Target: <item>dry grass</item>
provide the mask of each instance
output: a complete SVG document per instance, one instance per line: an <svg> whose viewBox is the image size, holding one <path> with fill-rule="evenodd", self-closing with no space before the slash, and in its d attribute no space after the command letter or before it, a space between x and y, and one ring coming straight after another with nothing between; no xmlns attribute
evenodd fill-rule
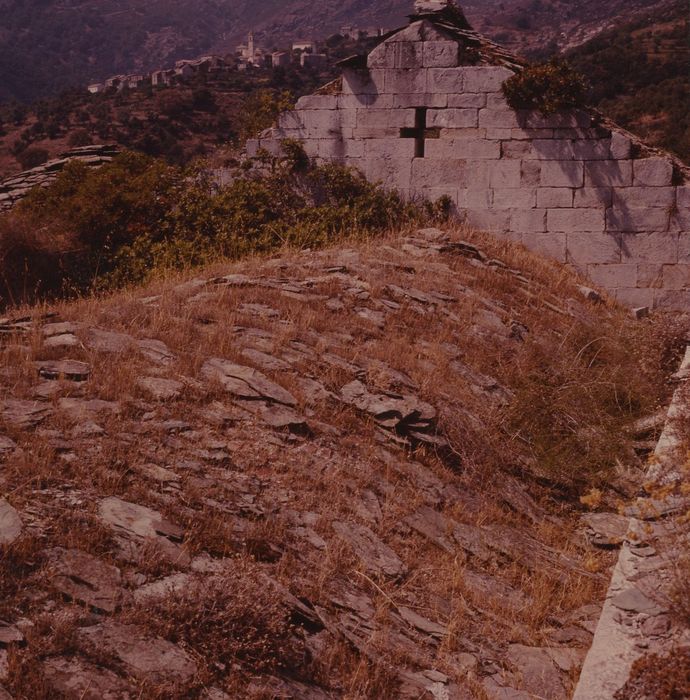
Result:
<svg viewBox="0 0 690 700"><path fill-rule="evenodd" d="M667 399L666 372L677 349L677 334L662 317L636 323L614 305L595 306L581 299L573 276L519 248L461 228L452 235L472 240L511 268L529 271L527 285L501 269L477 267L461 256L415 259L401 252L395 238L355 243L350 258L340 249L312 255L287 251L279 257L204 270L203 278L234 272L270 279L317 278L307 292L344 299L345 310L332 313L321 300L309 302L260 286L181 290L193 273L156 281L148 288L51 307L63 319L164 342L176 358L167 365L154 365L134 350L118 356L88 349L86 330L77 332L83 345L64 352L46 349L39 331L0 346L0 386L14 398L30 399L36 384L35 360L67 357L88 362L93 370L83 396L119 402L119 413L94 417L104 433L86 438L74 438L75 423L59 412L57 397L48 403L55 411L37 431L0 426L24 450L3 463L2 487L15 507L42 513L35 526L42 539L27 536L2 554L4 617L34 614L21 591L31 587L45 546L81 548L149 581L175 570L155 549L141 548L138 561L120 561L110 533L95 518L97 500L112 495L153 508L185 529L184 549L193 557L204 552L233 562L225 583L213 579L149 607L123 610L120 619L141 619L150 631L182 644L200 660L203 670L188 698L212 680L240 698L251 676L297 669L297 676L330 686L349 699L397 697L395 670L411 662L408 647L390 644L392 617L403 606L449 628L439 645L414 642L426 665L455 677L454 654L488 648L495 657L508 642L543 644L553 622L603 595L605 573L610 557L583 549L576 535L580 496L596 484L604 490L619 461L637 468L626 424L655 410ZM315 434L310 438L274 432L233 405L226 393L202 379L200 369L210 356L252 365L242 353L249 343L238 327L256 329L254 347L274 356L306 346L315 352L295 361L290 370L260 370L295 395ZM370 388L413 394L435 407L450 450L401 449L382 441L372 419L330 398L310 404L298 378L310 374L335 394L356 376L349 365L356 365ZM499 559L483 563L457 549L452 555L436 548L402 523L424 504L468 526L510 526L571 559L579 569L556 575ZM331 634L324 652L311 662L279 596L260 584L263 571L334 616L337 612L331 599L344 583L362 592L375 608L380 630L366 641L367 654ZM349 545L333 535L333 520L363 523L403 559L409 574L395 581L370 571ZM435 309L407 301L386 317L383 332L354 311L388 296L388 284L454 298ZM178 399L156 403L136 384L141 375L181 380L187 386ZM483 595L470 584L472 572L485 574L522 595L523 604L508 609L500 595ZM322 271L330 265L345 265L369 297L353 298L336 276ZM469 382L474 372L488 376L510 393L507 404ZM295 535L296 518L326 542L319 551ZM16 666L43 658L44 641L30 639ZM174 484L141 475L148 463L176 472ZM276 310L278 317L254 316L243 304L261 304ZM72 513L59 494L77 493L84 506ZM369 517L360 504L372 493L381 512ZM17 671L8 686L19 697L29 697ZM481 698L478 679L457 678ZM540 515L536 519L518 504L526 497ZM513 494L507 475L516 478L525 494ZM182 421L189 426L171 431L165 421ZM74 387L64 383L60 397L76 393ZM190 295L213 292L191 303ZM152 306L141 299L160 296Z"/></svg>

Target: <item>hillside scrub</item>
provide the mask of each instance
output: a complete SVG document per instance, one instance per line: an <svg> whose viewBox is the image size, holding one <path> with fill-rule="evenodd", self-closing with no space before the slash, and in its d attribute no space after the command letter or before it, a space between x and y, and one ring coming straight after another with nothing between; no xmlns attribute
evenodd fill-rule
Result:
<svg viewBox="0 0 690 700"><path fill-rule="evenodd" d="M422 212L396 195L368 182L359 172L333 165L312 165L297 144L286 144L284 158L264 158L236 167L231 183L221 187L202 166L185 169L128 151L97 171L76 162L69 164L51 187L34 190L16 209L0 218L0 298L5 305L49 297L110 289L144 281L159 269L180 269L221 259L237 259L251 254L271 252L283 246L318 247L343 237L375 233L421 217Z"/></svg>

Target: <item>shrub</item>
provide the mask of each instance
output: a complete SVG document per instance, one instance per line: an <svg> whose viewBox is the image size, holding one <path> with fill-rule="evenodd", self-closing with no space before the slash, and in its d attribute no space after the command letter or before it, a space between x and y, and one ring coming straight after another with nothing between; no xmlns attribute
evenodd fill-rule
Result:
<svg viewBox="0 0 690 700"><path fill-rule="evenodd" d="M15 156L24 170L27 170L43 164L48 160L49 154L47 150L37 147L27 147Z"/></svg>
<svg viewBox="0 0 690 700"><path fill-rule="evenodd" d="M583 76L571 69L567 63L558 59L554 59L550 62L529 67L507 80L503 86L503 92L510 106L516 110L522 109L539 110L542 114L547 115L564 110L585 107L587 95L587 85Z"/></svg>
<svg viewBox="0 0 690 700"><path fill-rule="evenodd" d="M0 225L14 230L13 236L0 237L0 258L14 256L5 269L6 279L0 281L0 296L22 302L69 292L114 288L144 281L157 270L187 268L220 259L237 259L250 254L270 252L284 246L320 247L345 236L369 235L420 217L420 209L403 202L398 195L368 182L359 172L333 165L316 166L310 162L299 143L286 143L286 156L235 168L231 183L221 187L201 168L186 170L140 154L125 153L98 170L89 170L83 163L71 162L48 189L35 189ZM6 248L12 240L22 242Z"/></svg>
<svg viewBox="0 0 690 700"><path fill-rule="evenodd" d="M93 142L90 134L87 129L82 128L78 129L71 133L68 139L68 145L71 147L81 147L91 145Z"/></svg>

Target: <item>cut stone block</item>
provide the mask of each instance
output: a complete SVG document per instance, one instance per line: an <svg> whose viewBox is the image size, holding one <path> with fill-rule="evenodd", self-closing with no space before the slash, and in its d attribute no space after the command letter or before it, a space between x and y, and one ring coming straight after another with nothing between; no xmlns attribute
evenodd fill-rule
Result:
<svg viewBox="0 0 690 700"><path fill-rule="evenodd" d="M593 264L587 266L587 274L591 281L598 285L608 289L615 289L621 287L636 288L638 281L636 264Z"/></svg>
<svg viewBox="0 0 690 700"><path fill-rule="evenodd" d="M551 139L536 139L531 142L532 146L531 152L533 158L541 160L551 160L562 161L573 160L574 156L573 144L571 140Z"/></svg>
<svg viewBox="0 0 690 700"><path fill-rule="evenodd" d="M370 108L356 111L356 124L357 128L386 128L390 127L401 128L413 128L415 125L415 113L414 109L376 109Z"/></svg>
<svg viewBox="0 0 690 700"><path fill-rule="evenodd" d="M683 290L690 289L690 265L673 264L663 266L663 288L673 290Z"/></svg>
<svg viewBox="0 0 690 700"><path fill-rule="evenodd" d="M430 139L426 141L426 145L425 158L431 158L446 159L452 154L456 154L469 161L478 160L498 160L500 156L500 144L497 142L482 140L474 140L470 138L460 139L440 138L442 139Z"/></svg>
<svg viewBox="0 0 690 700"><path fill-rule="evenodd" d="M634 161L634 183L636 186L659 187L669 186L672 184L673 172L673 165L669 158L652 158L640 159Z"/></svg>
<svg viewBox="0 0 690 700"><path fill-rule="evenodd" d="M447 102L447 106L450 108L469 108L480 109L487 106L487 97L486 93L462 93L448 95Z"/></svg>
<svg viewBox="0 0 690 700"><path fill-rule="evenodd" d="M456 159L436 160L429 158L416 158L412 163L412 179L416 187L422 187L426 188L442 186L451 183L459 188L464 188L467 180L467 164L465 160Z"/></svg>
<svg viewBox="0 0 690 700"><path fill-rule="evenodd" d="M547 220L548 230L552 231L573 232L581 231L586 232L604 231L605 227L605 213L604 209L561 209L549 211Z"/></svg>
<svg viewBox="0 0 690 700"><path fill-rule="evenodd" d="M518 161L497 161L490 164L489 172L490 174L490 185L494 188L502 189L511 188L519 188L521 185L521 163Z"/></svg>
<svg viewBox="0 0 690 700"><path fill-rule="evenodd" d="M536 232L546 232L546 210L542 209L527 209L512 212L510 226L512 231L521 232L531 231Z"/></svg>
<svg viewBox="0 0 690 700"><path fill-rule="evenodd" d="M536 189L532 188L516 188L508 189L494 188L493 206L497 209L515 209L530 210L536 206Z"/></svg>
<svg viewBox="0 0 690 700"><path fill-rule="evenodd" d="M580 266L597 263L619 263L621 259L620 243L617 236L600 232L579 232L577 233L568 233L566 242L568 262Z"/></svg>
<svg viewBox="0 0 690 700"><path fill-rule="evenodd" d="M464 88L465 74L465 69L461 67L456 68L429 68L427 85L430 92L444 92L450 94L461 94L468 91Z"/></svg>
<svg viewBox="0 0 690 700"><path fill-rule="evenodd" d="M546 188L541 188L537 190L537 207L542 208L573 208L573 190L568 188L556 188L548 187Z"/></svg>
<svg viewBox="0 0 690 700"><path fill-rule="evenodd" d="M509 68L501 67L470 67L464 68L464 91L470 93L477 93L481 92L490 93L495 93L501 90L503 83L515 74Z"/></svg>
<svg viewBox="0 0 690 700"><path fill-rule="evenodd" d="M427 86L427 69L418 69L404 70L393 69L385 71L384 90L387 93L419 93L434 92L432 85ZM429 69L432 70L454 70L452 69Z"/></svg>
<svg viewBox="0 0 690 700"><path fill-rule="evenodd" d="M537 232L528 230L523 232L522 237L523 244L531 250L544 255L564 264L567 258L566 251L566 233L550 233Z"/></svg>
<svg viewBox="0 0 690 700"><path fill-rule="evenodd" d="M446 109L444 110L430 110L427 115L427 126L433 128L433 127L448 128L474 128L478 126L478 111L474 109Z"/></svg>
<svg viewBox="0 0 690 700"><path fill-rule="evenodd" d="M427 41L422 44L423 48L423 54L422 63L423 67L432 68L441 67L457 67L459 63L459 46L457 42L453 41Z"/></svg>

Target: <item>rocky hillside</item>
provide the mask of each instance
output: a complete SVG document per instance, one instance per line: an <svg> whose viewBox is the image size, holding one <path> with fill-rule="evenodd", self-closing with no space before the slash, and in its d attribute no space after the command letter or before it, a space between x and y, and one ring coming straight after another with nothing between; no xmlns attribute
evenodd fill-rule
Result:
<svg viewBox="0 0 690 700"><path fill-rule="evenodd" d="M574 277L510 244L495 242L472 232L428 229L370 243L245 262L100 300L24 310L0 322L0 607L0 696L16 698L305 698L568 698L589 644L615 556L605 528L589 517L594 543L585 536L583 506L604 509L636 493L648 444L635 444L625 427L665 399L660 325L631 321L621 309L583 297Z"/></svg>
<svg viewBox="0 0 690 700"><path fill-rule="evenodd" d="M62 89L123 72L146 71L213 50L222 52L231 51L250 29L256 30L258 41L269 48L279 42L305 36L325 38L344 25L392 28L402 25L413 6L412 0L351 0L315 2L311 0L265 0L258 4L252 0L158 0L149 3L138 0L52 0L30 5L20 0L2 0L0 26L0 63L3 67L0 102L12 99L27 101L57 93ZM467 0L461 3L477 28L518 51L530 54L549 52L581 43L599 32L644 11L653 13L668 0L581 0L576 3L565 0Z"/></svg>

